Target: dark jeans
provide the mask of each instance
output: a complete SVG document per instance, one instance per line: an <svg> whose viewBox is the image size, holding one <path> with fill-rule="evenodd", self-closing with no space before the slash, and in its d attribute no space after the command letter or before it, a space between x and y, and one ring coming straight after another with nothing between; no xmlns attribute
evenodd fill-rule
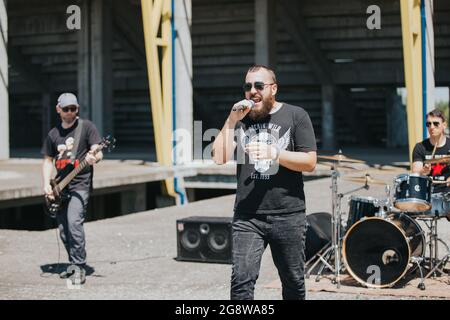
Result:
<svg viewBox="0 0 450 320"><path fill-rule="evenodd" d="M273 261L278 270L282 285L282 295L284 300L305 300L304 266L305 262L306 212L297 212L292 214L272 215L239 215L234 217L232 227L233 249L232 257L231 300L252 300L254 296L254 287L259 274L261 259L266 247L270 245Z"/></svg>
<svg viewBox="0 0 450 320"><path fill-rule="evenodd" d="M65 247L69 257L69 262L83 267L86 263L85 236L83 224L85 219L85 214L87 207L89 196L89 191L75 191L70 193L70 199L64 206L57 216L57 221L61 239Z"/></svg>

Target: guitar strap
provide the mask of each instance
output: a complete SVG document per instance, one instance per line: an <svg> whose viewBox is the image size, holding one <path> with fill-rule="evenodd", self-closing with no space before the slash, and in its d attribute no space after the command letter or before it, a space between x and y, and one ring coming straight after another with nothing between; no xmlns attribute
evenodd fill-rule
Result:
<svg viewBox="0 0 450 320"><path fill-rule="evenodd" d="M74 140L75 140L74 145L70 159L72 164L74 164L75 161L77 156L77 152L80 140L83 124L83 120L80 118L79 117L77 128L75 129Z"/></svg>

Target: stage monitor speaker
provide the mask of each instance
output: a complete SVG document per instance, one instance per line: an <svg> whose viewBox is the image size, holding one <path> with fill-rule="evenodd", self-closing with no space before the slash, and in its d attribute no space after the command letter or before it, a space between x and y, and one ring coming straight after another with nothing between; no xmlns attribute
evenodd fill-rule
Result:
<svg viewBox="0 0 450 320"><path fill-rule="evenodd" d="M232 217L208 217L194 216L189 218L181 219L176 221L177 235L177 256L176 260L186 261L205 262L220 263L231 264L232 242L231 231Z"/></svg>
<svg viewBox="0 0 450 320"><path fill-rule="evenodd" d="M323 248L328 244L329 244L332 238L331 227L331 214L326 212L318 212L307 215L307 228L305 244L305 251L306 261L308 261L312 258Z"/></svg>

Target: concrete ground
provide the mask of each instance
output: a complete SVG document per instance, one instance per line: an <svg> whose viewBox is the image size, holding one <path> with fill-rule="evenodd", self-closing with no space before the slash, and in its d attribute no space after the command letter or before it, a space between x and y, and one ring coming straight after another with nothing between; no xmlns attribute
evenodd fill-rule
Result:
<svg viewBox="0 0 450 320"><path fill-rule="evenodd" d="M66 254L62 246L58 247L56 229L38 232L0 230L0 299L178 299L229 299L230 265L205 263L183 262L174 260L177 254L176 235L176 220L187 216L232 216L234 195L192 203L184 207L171 207L133 214L110 219L91 222L86 224L88 261L90 267L86 284L79 289L69 289L64 280L59 279L56 273L56 263L66 261ZM305 187L307 202L307 212L331 211L330 178L323 178L306 182ZM279 278L270 256L270 250L266 250L262 263L260 277L257 283L255 294L255 299L281 299L281 292L280 288L271 288L267 285ZM411 299L410 295L390 297L391 296L308 291L307 299ZM339 181L339 193L358 188L362 184L343 179L349 176L361 176L365 171L345 169ZM392 178L401 171L380 171L370 170L373 179L379 179L391 184ZM382 198L384 194L384 185L373 185L370 189L353 193L361 196L365 195ZM450 222L442 218L439 222L440 236L450 244ZM343 202L342 212L347 212L347 196Z"/></svg>

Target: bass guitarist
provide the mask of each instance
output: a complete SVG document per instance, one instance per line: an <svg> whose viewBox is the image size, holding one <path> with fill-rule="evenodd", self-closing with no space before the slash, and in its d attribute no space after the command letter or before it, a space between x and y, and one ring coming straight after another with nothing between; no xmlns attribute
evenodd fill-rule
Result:
<svg viewBox="0 0 450 320"><path fill-rule="evenodd" d="M64 93L59 96L56 111L61 119L61 123L49 131L42 148L41 152L44 157L42 168L44 195L52 200L56 196L50 182L54 164L58 173L62 172L67 165L76 167L83 158L90 164L76 176L62 192L64 201L56 217L60 236L68 254L71 266L60 274L60 278L70 278L74 284L84 284L86 279L86 260L85 235L83 225L90 193L92 189L93 164L99 162L103 157L102 152L93 153L101 139L98 131L93 123L87 120L81 120L78 116L80 106L75 95L71 93Z"/></svg>

